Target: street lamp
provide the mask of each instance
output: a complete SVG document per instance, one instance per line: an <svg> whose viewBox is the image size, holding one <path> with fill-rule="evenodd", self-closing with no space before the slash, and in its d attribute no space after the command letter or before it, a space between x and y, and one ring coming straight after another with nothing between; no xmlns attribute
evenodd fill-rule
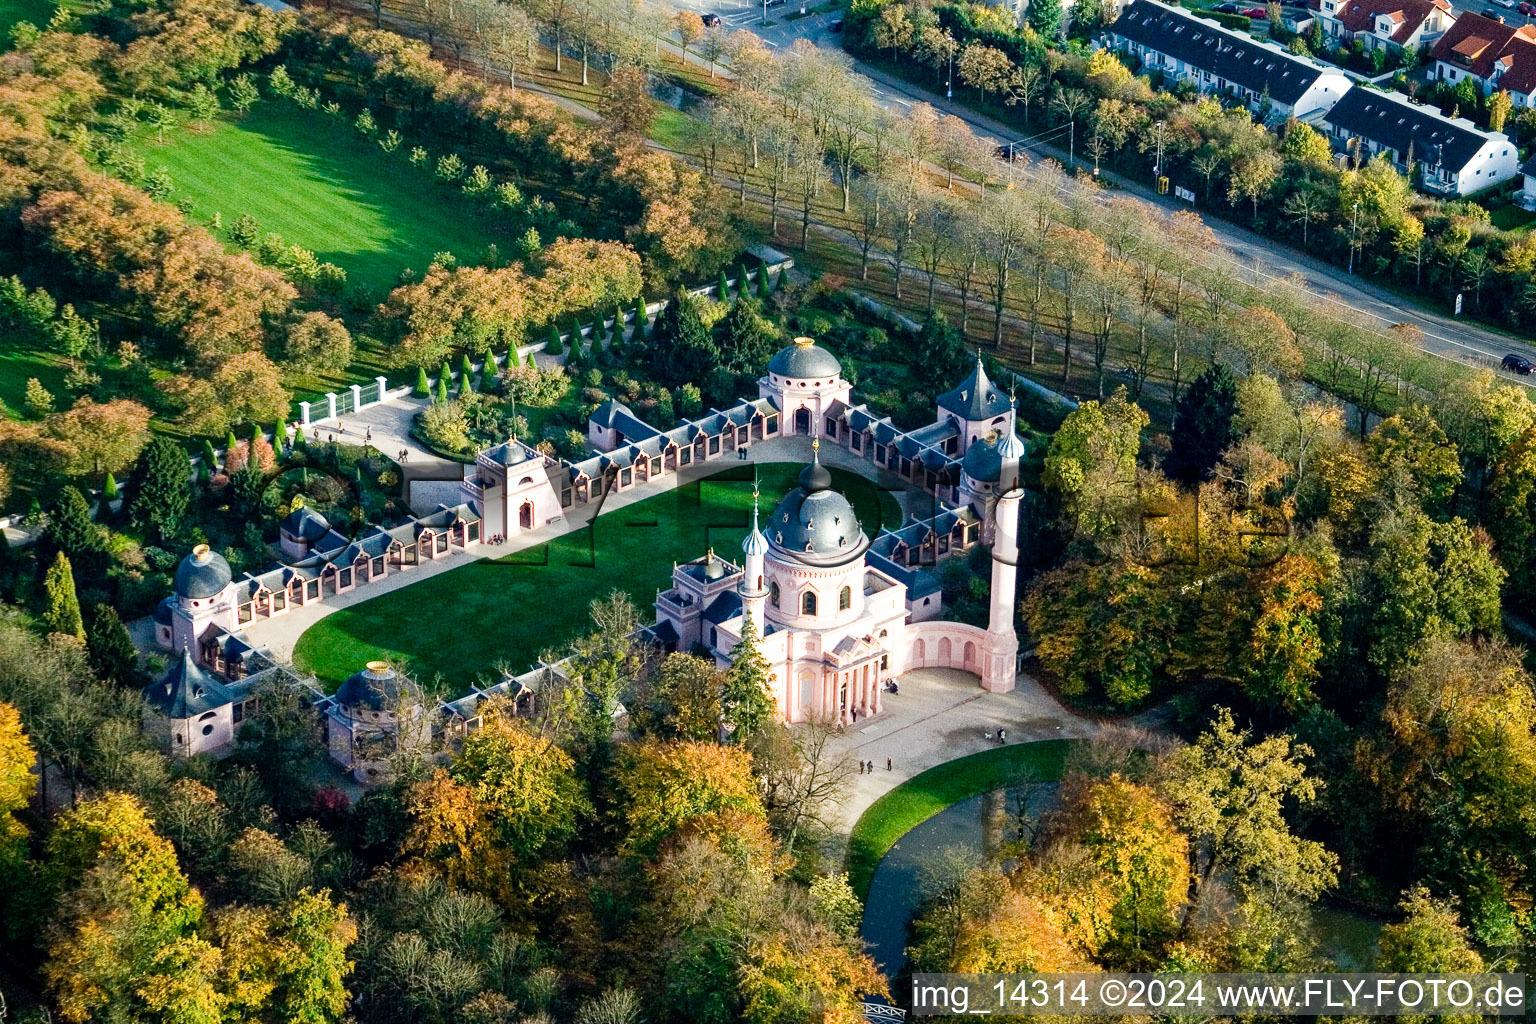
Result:
<svg viewBox="0 0 1536 1024"><path fill-rule="evenodd" d="M1354 272L1355 256L1358 243L1358 214L1360 205L1357 200L1353 205L1351 232L1351 240L1348 273L1353 274Z"/></svg>
<svg viewBox="0 0 1536 1024"><path fill-rule="evenodd" d="M952 99L952 84L953 62L956 47L951 30L946 29L946 50L948 65L946 84L946 99Z"/></svg>
<svg viewBox="0 0 1536 1024"><path fill-rule="evenodd" d="M1156 156L1154 168L1154 178L1160 177L1161 168L1161 160L1163 148L1165 129L1165 120L1158 120L1156 123Z"/></svg>

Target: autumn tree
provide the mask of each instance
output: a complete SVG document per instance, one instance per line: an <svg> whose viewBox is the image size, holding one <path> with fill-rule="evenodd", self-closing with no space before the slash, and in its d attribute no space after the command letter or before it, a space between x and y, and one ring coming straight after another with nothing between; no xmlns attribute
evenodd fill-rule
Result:
<svg viewBox="0 0 1536 1024"><path fill-rule="evenodd" d="M18 709L8 703L0 703L0 908L10 914L13 894L20 892L27 874L28 830L16 817L16 812L26 809L37 789L37 776L33 773L38 764L37 752L24 731Z"/></svg>
<svg viewBox="0 0 1536 1024"><path fill-rule="evenodd" d="M342 322L319 312L309 312L287 327L284 337L283 354L286 364L296 370L325 374L340 372L352 361L353 343L350 333Z"/></svg>
<svg viewBox="0 0 1536 1024"><path fill-rule="evenodd" d="M85 639L84 625L78 601L70 562L63 551L57 551L53 564L47 570L44 583L47 605L44 614L44 620L49 632L72 638L83 643Z"/></svg>
<svg viewBox="0 0 1536 1024"><path fill-rule="evenodd" d="M648 740L626 746L619 752L613 775L619 794L616 811L623 834L622 849L630 854L652 854L661 841L693 818L732 811L761 819L765 814L751 771L751 755L743 748L704 743Z"/></svg>
<svg viewBox="0 0 1536 1024"><path fill-rule="evenodd" d="M1136 502L1135 471L1141 431L1150 422L1146 412L1129 400L1123 387L1105 400L1085 402L1069 414L1053 438L1045 459L1043 482L1060 497L1068 525L1079 535L1102 540L1128 525Z"/></svg>
<svg viewBox="0 0 1536 1024"><path fill-rule="evenodd" d="M47 931L48 959L42 971L64 1020L83 1024L109 1011L120 1020L177 1020L195 1024L217 1024L221 1020L216 985L219 951L196 933L203 916L203 899L182 874L170 842L156 834L151 820L135 797L111 792L63 814L48 841L44 878L51 891L59 894L59 908Z"/></svg>

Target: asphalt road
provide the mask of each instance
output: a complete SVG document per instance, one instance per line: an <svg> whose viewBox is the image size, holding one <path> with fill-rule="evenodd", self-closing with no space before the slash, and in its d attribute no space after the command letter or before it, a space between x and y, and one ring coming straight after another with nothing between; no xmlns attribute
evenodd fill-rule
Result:
<svg viewBox="0 0 1536 1024"><path fill-rule="evenodd" d="M1514 351L1536 361L1536 342L1456 318L1450 311L1417 304L1297 249L1285 246L1216 216L1206 216L1205 221L1246 274L1261 278L1299 277L1313 293L1329 297L1386 328L1399 323L1412 323L1422 332L1425 351L1458 362L1497 370L1503 356ZM682 6L703 13L717 13L728 31L747 28L773 47L788 47L799 37L831 49L840 49L840 39L829 28L843 13L838 11L786 21L783 15L800 9L796 3L768 9L770 24L762 25L762 4L737 0L673 0ZM1019 141L1018 130L855 59L854 68L868 79L875 101L898 114L920 101L964 120L978 136L1000 144ZM1107 172L1101 176L1113 187L1165 209L1200 207L1169 196L1161 196L1144 184ZM1049 156L1067 163L1067 153L1046 143L1031 142L1021 147L1033 157ZM1510 379L1536 387L1536 379L1504 374Z"/></svg>

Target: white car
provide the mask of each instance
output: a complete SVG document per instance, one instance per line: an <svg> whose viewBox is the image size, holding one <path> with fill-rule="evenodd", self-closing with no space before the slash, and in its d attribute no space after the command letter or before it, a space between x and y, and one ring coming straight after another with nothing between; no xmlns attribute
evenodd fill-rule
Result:
<svg viewBox="0 0 1536 1024"><path fill-rule="evenodd" d="M1492 0L1497 5L1509 9L1514 9L1516 6L1516 0Z"/></svg>

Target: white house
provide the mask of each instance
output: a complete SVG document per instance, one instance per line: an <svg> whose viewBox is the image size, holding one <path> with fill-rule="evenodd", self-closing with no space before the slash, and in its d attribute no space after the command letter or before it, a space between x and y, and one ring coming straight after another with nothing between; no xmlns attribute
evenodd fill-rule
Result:
<svg viewBox="0 0 1536 1024"><path fill-rule="evenodd" d="M1330 137L1346 149L1358 137L1361 161L1382 153L1406 174L1414 163L1421 171L1424 191L1459 196L1476 192L1516 176L1519 161L1517 148L1506 134L1483 131L1464 118L1447 118L1432 106L1420 105L1401 95L1358 86L1350 90L1323 118Z"/></svg>
<svg viewBox="0 0 1536 1024"><path fill-rule="evenodd" d="M1325 34L1335 42L1349 42L1359 39L1367 50L1377 49L1395 51L1433 45L1455 22L1458 16L1448 0L1312 0L1312 6Z"/></svg>
<svg viewBox="0 0 1536 1024"><path fill-rule="evenodd" d="M1276 118L1301 117L1330 107L1349 89L1350 81L1340 70L1291 53L1271 43L1257 41L1246 33L1234 31L1186 11L1152 0L1135 0L1103 34L1102 45L1137 56L1147 70L1159 70L1172 79L1193 82L1204 93L1229 93L1257 112L1266 101Z"/></svg>

